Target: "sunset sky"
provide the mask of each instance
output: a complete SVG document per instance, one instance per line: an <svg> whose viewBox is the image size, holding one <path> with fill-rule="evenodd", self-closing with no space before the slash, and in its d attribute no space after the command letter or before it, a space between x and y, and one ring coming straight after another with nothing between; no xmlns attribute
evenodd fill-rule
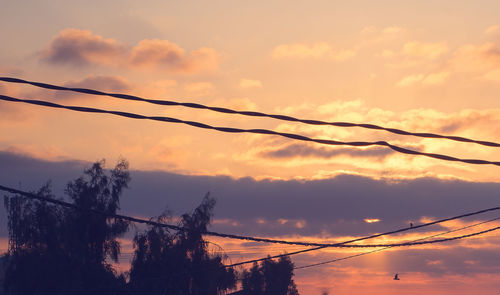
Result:
<svg viewBox="0 0 500 295"><path fill-rule="evenodd" d="M2 1L0 12L0 75L60 85L89 88L144 97L279 114L308 119L374 124L416 132L429 132L500 142L500 1L488 1L146 1ZM306 241L337 241L386 231L499 205L500 166L450 162L398 153L383 147L356 148L344 146L332 147L266 135L221 133L189 126L66 111L0 101L0 184L33 191L52 178L55 193L62 195L65 182L76 177L93 161L105 158L110 168L121 156L129 161L132 172L131 188L123 198L122 213L148 218L168 207L175 217L194 208L208 190L218 201L211 231ZM495 232L475 238L436 245L394 249L294 272L300 294L471 294L497 294L500 284L500 236ZM409 149L466 158L500 161L500 148L440 139L426 139L358 128L313 126L264 118L253 118L178 107L166 107L111 98L52 91L0 81L0 94L26 99L42 99L66 105L77 105L196 121L217 126L266 129L340 141L386 141ZM211 240L222 246L232 262L283 252L283 247L218 239ZM496 212L373 241L377 243L412 240L500 216ZM291 257L296 266L330 260L368 250L321 250ZM6 250L5 209L1 210L0 249ZM500 225L494 222L447 237ZM125 252L132 252L128 240L124 240ZM399 272L401 281L391 280ZM302 247L285 247L288 252Z"/></svg>

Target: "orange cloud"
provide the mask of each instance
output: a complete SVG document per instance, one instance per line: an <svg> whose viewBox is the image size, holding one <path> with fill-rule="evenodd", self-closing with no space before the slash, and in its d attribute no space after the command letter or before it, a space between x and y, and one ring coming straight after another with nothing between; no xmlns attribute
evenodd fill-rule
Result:
<svg viewBox="0 0 500 295"><path fill-rule="evenodd" d="M500 45L495 43L488 42L480 45L466 45L459 48L450 62L453 69L458 72L472 74L484 74L488 72L500 68Z"/></svg>
<svg viewBox="0 0 500 295"><path fill-rule="evenodd" d="M368 175L376 178L381 176L398 178L431 176L446 179L454 178L477 179L479 175L471 167L445 162L440 162L422 157L411 157L380 148L362 149L336 148L312 144L292 143L284 139L276 138L245 136L243 141L250 146L247 150L233 157L236 161L252 163L256 165L270 167L274 173L284 173L286 177L297 178L297 175L308 175L307 177L321 179L342 173ZM303 103L286 107L274 111L300 118L314 118L325 121L366 122L383 126L418 132L424 131L494 141L498 141L498 109L482 110L467 110L451 113L444 113L429 109L411 109L400 113L396 113L383 109L368 107L361 99L352 101L339 101L326 104ZM279 123L273 130L282 132L295 133L314 138L325 138L346 141L375 141L384 140L413 150L440 153L465 158L498 159L498 151L475 145L459 143L447 140L442 140L404 137L394 134L358 128L341 128L288 123ZM494 173L484 173L480 175L483 181L497 179ZM430 83L432 75L422 76L418 83ZM277 167L286 167L290 169L281 169Z"/></svg>
<svg viewBox="0 0 500 295"><path fill-rule="evenodd" d="M488 72L484 75L483 74L482 78L488 80L495 82L500 82L500 69L496 69Z"/></svg>
<svg viewBox="0 0 500 295"><path fill-rule="evenodd" d="M395 53L394 51L385 49L385 51L384 49L380 55L381 57L388 58L392 57L396 54Z"/></svg>
<svg viewBox="0 0 500 295"><path fill-rule="evenodd" d="M210 48L201 48L188 53L176 44L172 43L167 40L162 40L156 39L150 40L146 39L139 42L139 44L132 49L130 60L131 65L140 67L157 68L177 72L190 73L200 71L212 71L218 68L219 57L215 50Z"/></svg>
<svg viewBox="0 0 500 295"><path fill-rule="evenodd" d="M312 45L308 45L299 43L289 44L285 44L275 47L272 53L272 57L276 59L289 58L296 58L303 59L307 58L320 59L326 59L336 61L344 61L352 57L356 54L354 50L335 50L328 44L324 42L320 42Z"/></svg>
<svg viewBox="0 0 500 295"><path fill-rule="evenodd" d="M450 73L446 71L442 71L444 72L432 73L426 76L422 82L423 84L428 85L438 85L444 83L448 78L450 74Z"/></svg>
<svg viewBox="0 0 500 295"><path fill-rule="evenodd" d="M239 222L233 219L227 219L229 218L221 219L216 219L216 218L212 220L211 224L216 225L229 225L235 227L239 225Z"/></svg>
<svg viewBox="0 0 500 295"><path fill-rule="evenodd" d="M424 43L415 41L405 43L403 48L402 53L408 56L430 59L435 59L446 53L448 51L448 47L445 42L435 43Z"/></svg>
<svg viewBox="0 0 500 295"><path fill-rule="evenodd" d="M9 239L1 237L3 238L0 238L0 253L6 253L8 249L8 240Z"/></svg>
<svg viewBox="0 0 500 295"><path fill-rule="evenodd" d="M405 30L404 29L400 27L396 26L390 26L392 27L387 27L382 30L382 33L385 34L396 34L401 32Z"/></svg>
<svg viewBox="0 0 500 295"><path fill-rule="evenodd" d="M308 223L304 220L298 220L300 221L296 221L295 226L295 227L299 229L303 229L306 225Z"/></svg>
<svg viewBox="0 0 500 295"><path fill-rule="evenodd" d="M418 84L422 84L427 86L443 84L448 78L450 74L447 70L442 72L432 73L427 75L421 74L416 74L404 77L397 84L397 86L401 87L405 87L412 86Z"/></svg>
<svg viewBox="0 0 500 295"><path fill-rule="evenodd" d="M500 27L497 25L493 25L489 27L485 30L485 32L483 33L488 34L493 34L497 33L500 29Z"/></svg>
<svg viewBox="0 0 500 295"><path fill-rule="evenodd" d="M429 71L436 71L429 74L417 73L403 77L396 85L402 87L418 85L440 85L447 81L450 76L466 79L474 78L483 80L496 82L500 80L500 43L496 42L488 42L481 44L472 44L464 45L455 50L452 55L448 58L444 64L434 62L448 51L446 42L434 43L424 43L413 41L405 44L403 49L399 55L408 57L401 65L405 67L414 67L418 65L422 67L426 67L430 66ZM385 50L377 55L386 58L398 57L393 51ZM490 28L490 32L496 30L495 26Z"/></svg>
<svg viewBox="0 0 500 295"><path fill-rule="evenodd" d="M412 86L413 85L423 80L424 79L424 75L422 74L416 74L408 76L407 76L401 79L397 84L397 86L402 87Z"/></svg>
<svg viewBox="0 0 500 295"><path fill-rule="evenodd" d="M397 26L391 26L383 28L380 29L374 26L369 26L365 27L361 30L361 34L372 34L376 33L380 35L395 35L404 32L405 30L404 28Z"/></svg>
<svg viewBox="0 0 500 295"><path fill-rule="evenodd" d="M262 84L260 80L245 79L241 79L239 85L242 88L261 88L262 86Z"/></svg>
<svg viewBox="0 0 500 295"><path fill-rule="evenodd" d="M182 61L185 55L185 51L177 45L165 40L154 39L152 40L143 40L139 42L139 44L132 49L131 58L132 64L139 65L144 65L157 64L159 63L168 65L174 67L181 67Z"/></svg>

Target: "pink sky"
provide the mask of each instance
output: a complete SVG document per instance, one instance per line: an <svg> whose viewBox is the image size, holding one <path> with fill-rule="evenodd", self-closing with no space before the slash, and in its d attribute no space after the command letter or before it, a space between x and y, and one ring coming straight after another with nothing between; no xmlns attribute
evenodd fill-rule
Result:
<svg viewBox="0 0 500 295"><path fill-rule="evenodd" d="M174 3L162 1L108 1L89 5L89 1L51 1L44 3L28 0L22 4L4 3L0 15L2 43L0 50L0 76L10 76L56 84L132 94L155 99L165 99L324 120L375 124L417 132L431 132L500 142L500 29L498 1L352 1L348 3L336 1L185 1ZM122 155L136 172L158 171L180 175L194 182L200 177L229 177L234 183L218 186L208 181L205 190L225 196L224 188L244 187L247 180L270 195L277 194L269 183L280 183L286 191L293 192L293 181L314 185L330 181L334 190L340 177L352 177L352 186L369 187L366 183L372 181L378 198L383 198L386 191L397 187L401 198L411 194L415 217L446 217L452 211L428 213L417 198L434 198L438 203L457 192L444 190L437 192L433 185L458 181L478 194L500 183L499 167L491 165L471 165L400 154L381 148L328 147L264 135L226 134L185 126L131 120L103 115L91 115L4 102L0 102L0 152L10 159L22 156L32 159L64 164L73 160L89 162L105 157L111 164ZM295 272L300 294L311 295L326 292L333 294L469 294L480 289L479 294L494 294L500 280L499 269L486 264L489 258L500 255L497 236L493 233L483 238L443 246L401 250L393 249L340 263ZM313 126L261 118L252 118L177 107L163 107L102 97L65 93L0 82L0 93L20 98L42 99L68 105L80 105L198 121L213 125L243 128L262 128L320 138L348 141L384 141L425 152L500 161L500 149L444 140L407 137L367 129ZM329 232L326 236L312 228L314 214L294 215L290 213L262 214L255 210L246 218L231 217L226 207L216 219L215 227L234 232L250 230L249 221L256 223L254 235L310 239L345 238L349 234ZM345 207L357 218L347 222L350 230L366 226L364 219L381 219L377 232L397 228L400 223L386 222L375 201L371 208L363 208L358 202ZM296 265L338 257L341 253L322 251L318 254L296 257ZM243 245L220 241L236 259L253 257L251 253L238 254ZM391 279L406 256L411 262L397 283ZM456 214L478 209L471 196L469 204L455 209ZM6 168L0 168L5 181L13 181L16 174L8 175ZM299 205L309 196L305 193L296 197ZM413 185L423 193L414 195L409 188ZM320 208L325 199L317 198L315 208ZM338 218L331 225L340 227L344 221ZM249 205L259 197L248 194ZM467 253L459 264L460 250ZM268 253L263 245L256 253ZM468 204L464 196L458 204ZM399 215L397 222L407 222Z"/></svg>

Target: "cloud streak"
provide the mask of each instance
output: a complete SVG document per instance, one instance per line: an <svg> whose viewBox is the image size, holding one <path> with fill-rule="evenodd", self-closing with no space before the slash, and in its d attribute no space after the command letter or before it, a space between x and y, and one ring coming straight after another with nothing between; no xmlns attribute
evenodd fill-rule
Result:
<svg viewBox="0 0 500 295"><path fill-rule="evenodd" d="M334 148L316 147L305 144L292 144L281 148L272 150L266 150L259 153L259 156L271 159L276 159L305 158L314 158L327 159L339 156L362 157L370 157L383 158L393 153L391 149L377 147L364 149L346 148Z"/></svg>
<svg viewBox="0 0 500 295"><path fill-rule="evenodd" d="M407 76L401 79L397 84L397 86L402 87L406 87L413 86L419 84L426 86L431 86L443 84L449 78L450 72L446 71L441 72L431 73L427 75L421 74L416 74Z"/></svg>

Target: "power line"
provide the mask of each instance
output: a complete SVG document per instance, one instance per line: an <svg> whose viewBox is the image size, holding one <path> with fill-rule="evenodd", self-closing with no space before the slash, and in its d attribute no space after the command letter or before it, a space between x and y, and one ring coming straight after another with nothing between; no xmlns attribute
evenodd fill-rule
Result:
<svg viewBox="0 0 500 295"><path fill-rule="evenodd" d="M255 111L240 111L227 108L207 106L202 104L186 102L180 102L165 100L148 99L126 94L109 93L92 89L82 88L77 88L61 86L9 77L0 77L0 81L15 83L27 84L46 89L68 91L93 95L114 97L120 99L145 102L157 105L168 106L180 106L197 109L204 109L227 114L236 114L257 117L267 117L279 120L304 123L310 125L326 125L340 127L358 127L375 130L381 130L400 135L405 135L419 137L430 138L447 139L462 142L473 143L493 147L500 147L500 143L479 140L475 140L463 137L443 135L433 133L421 132L410 132L394 128L390 128L372 124L345 122L330 122L318 120L302 119L285 115L264 113Z"/></svg>
<svg viewBox="0 0 500 295"><path fill-rule="evenodd" d="M378 252L389 249L394 247L386 247L374 250L373 250L366 252L361 253L344 257L326 261L321 262L302 266L296 267L293 268L295 269L302 269L317 266L323 265L336 262L353 258L373 253ZM422 238L414 240L414 242L424 240L438 236L444 235L450 233L455 232L474 227L491 222L495 221L500 219L500 217L499 217L492 219L467 226L452 230L432 235Z"/></svg>
<svg viewBox="0 0 500 295"><path fill-rule="evenodd" d="M451 231L417 240L402 243L382 244L356 245L346 245L342 244L343 247L360 248L379 248L383 247L386 249L396 247L411 246L429 244L439 243L451 241L468 238L480 235L500 229L500 225L489 229L465 235L428 241L420 241L428 238L441 235L447 233L454 231ZM287 253L256 259L240 262L228 265L225 267L232 267L252 263L266 260L271 259L294 255L323 249L328 247L323 246L313 248ZM382 249L378 249L354 255L352 257L342 258L338 260L342 260L380 251ZM499 217L494 220L500 219Z"/></svg>
<svg viewBox="0 0 500 295"><path fill-rule="evenodd" d="M395 246L389 246L369 251L347 256L317 263L302 266L294 267L294 269L303 269L332 263L353 258L370 254L382 251L387 250ZM301 253L317 250L324 248L325 247L318 247L320 248L308 249L301 251L294 252L281 254L273 256L269 256L264 258L249 260L231 264L223 266L226 268L230 268L241 265L263 261L286 256L290 256ZM440 236L451 233L460 231L495 221L500 220L500 216L489 220L476 223L470 225L428 236L411 241L416 242L426 240L435 237ZM474 233L474 235L479 235L490 230ZM123 254L127 254L129 257L135 253L131 252L129 253L121 253Z"/></svg>
<svg viewBox="0 0 500 295"><path fill-rule="evenodd" d="M46 101L36 100L20 99L4 95L0 95L0 100L25 103L35 105L53 108L65 109L80 112L109 114L128 118L158 121L166 123L175 123L184 124L199 128L214 130L227 133L249 133L258 134L275 135L301 141L318 143L326 145L339 146L341 145L359 147L372 146L385 146L397 152L412 155L418 155L446 161L459 162L482 165L488 164L500 166L500 161L490 161L478 159L463 159L441 154L421 152L405 148L391 144L385 141L367 142L362 141L346 142L324 139L316 139L297 134L280 132L264 129L244 129L228 127L223 127L211 126L203 123L192 121L188 121L170 117L158 116L147 116L134 113L99 109L95 108L78 106L67 106Z"/></svg>
<svg viewBox="0 0 500 295"><path fill-rule="evenodd" d="M250 241L283 244L309 246L313 246L325 248L329 247L346 248L359 248L397 246L409 246L436 243L460 239L470 237L499 229L500 227L495 228L485 231L468 235L438 240L423 242L413 242L386 244L376 244L354 245L350 243L374 238L424 227L440 223L447 221L475 215L492 211L500 210L499 206L460 215L406 228L395 230L389 232L372 235L337 243L318 243L294 241L271 239L221 233L210 231L201 232L203 235L216 236L226 238ZM94 213L133 222L172 229L180 231L187 231L184 227L178 226L128 216L124 215L107 213L93 209L83 209L73 204L58 200L41 196L31 193L0 185L0 190L6 191L11 193L16 194L29 198L52 203L77 210L87 210ZM306 249L301 252L311 251L311 249Z"/></svg>

